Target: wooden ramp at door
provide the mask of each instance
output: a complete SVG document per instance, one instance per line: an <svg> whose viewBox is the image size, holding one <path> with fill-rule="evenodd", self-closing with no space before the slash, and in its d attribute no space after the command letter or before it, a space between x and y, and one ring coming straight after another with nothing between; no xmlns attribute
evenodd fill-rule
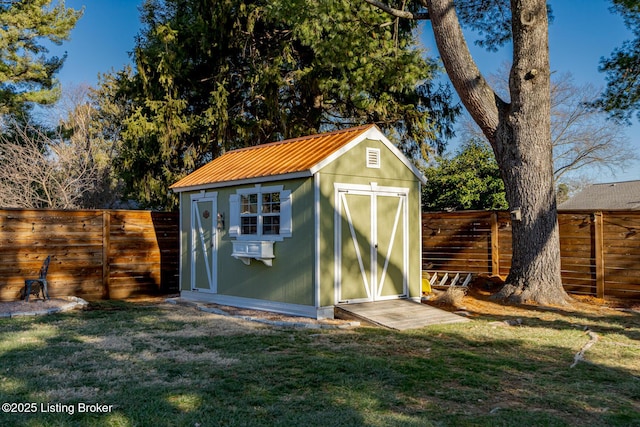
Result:
<svg viewBox="0 0 640 427"><path fill-rule="evenodd" d="M339 318L356 318L372 324L398 330L414 329L432 325L449 323L464 322L470 321L469 319L434 307L404 299L388 300L383 301L338 305L335 309L335 316Z"/></svg>

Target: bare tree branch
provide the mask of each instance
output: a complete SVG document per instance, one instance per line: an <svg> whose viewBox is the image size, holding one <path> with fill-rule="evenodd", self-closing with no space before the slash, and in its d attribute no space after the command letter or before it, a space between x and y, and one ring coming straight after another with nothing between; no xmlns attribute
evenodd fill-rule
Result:
<svg viewBox="0 0 640 427"><path fill-rule="evenodd" d="M92 159L87 147L70 144L62 140L53 140L39 130L30 127L22 128L14 124L15 137L11 138L6 135L0 136L0 206L5 207L30 208L46 208L69 209L82 208L87 197L95 188L100 176L100 169Z"/></svg>
<svg viewBox="0 0 640 427"><path fill-rule="evenodd" d="M551 83L551 133L553 149L554 177L556 182L571 180L581 177L586 178L602 169L607 169L614 173L625 168L638 157L632 148L621 124L607 120L606 114L586 107L592 103L601 91L591 84L575 85L571 73L554 74ZM489 82L502 97L508 95L508 77L510 64L505 63L495 73L488 76ZM470 117L463 117L461 121L462 128L460 132L463 139L482 138L483 134Z"/></svg>
<svg viewBox="0 0 640 427"><path fill-rule="evenodd" d="M414 20L429 20L430 18L429 13L427 12L414 13L394 8L386 4L376 0L363 0L374 6L395 17L400 18Z"/></svg>

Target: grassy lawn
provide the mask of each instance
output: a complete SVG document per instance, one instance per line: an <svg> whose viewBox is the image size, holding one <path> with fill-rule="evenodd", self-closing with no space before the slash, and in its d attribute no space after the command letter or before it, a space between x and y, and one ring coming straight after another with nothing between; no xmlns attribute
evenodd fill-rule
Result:
<svg viewBox="0 0 640 427"><path fill-rule="evenodd" d="M280 328L197 311L191 308L161 304L142 304L109 302L84 310L33 318L0 319L0 403L35 403L35 413L0 413L0 426L473 426L640 426L640 314L603 309L583 311L553 311L490 307L490 302L467 309L477 315L474 322L400 332L368 327L323 330ZM584 359L571 369L575 354L592 338L584 332L587 326L599 339L585 352ZM81 404L101 404L104 414ZM510 320L519 326L507 326L503 321Z"/></svg>

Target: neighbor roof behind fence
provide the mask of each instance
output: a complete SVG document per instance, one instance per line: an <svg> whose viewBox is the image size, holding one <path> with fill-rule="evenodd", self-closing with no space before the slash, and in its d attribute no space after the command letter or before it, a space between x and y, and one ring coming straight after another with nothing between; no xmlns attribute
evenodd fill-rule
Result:
<svg viewBox="0 0 640 427"><path fill-rule="evenodd" d="M640 180L632 181L609 183L591 184L565 202L559 205L557 209L564 210L640 210Z"/></svg>

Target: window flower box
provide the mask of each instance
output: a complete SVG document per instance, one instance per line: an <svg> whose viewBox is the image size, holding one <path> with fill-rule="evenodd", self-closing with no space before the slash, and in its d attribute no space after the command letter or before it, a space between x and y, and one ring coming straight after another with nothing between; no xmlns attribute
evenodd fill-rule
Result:
<svg viewBox="0 0 640 427"><path fill-rule="evenodd" d="M273 250L273 241L260 240L260 241L237 240L232 242L233 246L232 257L233 257L243 262L244 264L249 265L252 258L262 262L268 266L272 266L272 260L275 258Z"/></svg>

